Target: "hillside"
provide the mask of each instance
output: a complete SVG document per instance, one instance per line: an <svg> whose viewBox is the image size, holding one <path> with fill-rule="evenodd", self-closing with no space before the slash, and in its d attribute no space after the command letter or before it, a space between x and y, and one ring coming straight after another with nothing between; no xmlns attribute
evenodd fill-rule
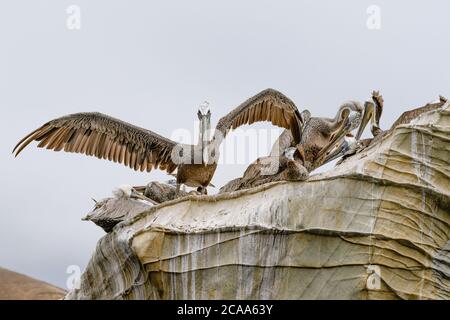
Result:
<svg viewBox="0 0 450 320"><path fill-rule="evenodd" d="M51 300L62 299L66 293L65 291L61 289L41 281L32 278L6 269L0 268L0 300Z"/></svg>

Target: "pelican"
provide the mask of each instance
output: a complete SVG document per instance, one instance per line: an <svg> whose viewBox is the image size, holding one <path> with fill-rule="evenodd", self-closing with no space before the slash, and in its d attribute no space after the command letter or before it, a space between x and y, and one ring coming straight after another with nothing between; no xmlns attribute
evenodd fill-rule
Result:
<svg viewBox="0 0 450 320"><path fill-rule="evenodd" d="M105 232L109 232L113 229L115 225L122 221L129 219L149 209L153 205L159 204L137 192L134 188L128 185L123 185L113 190L113 196L99 201L95 201L95 208L87 214L82 220L85 221L91 221L105 230Z"/></svg>
<svg viewBox="0 0 450 320"><path fill-rule="evenodd" d="M363 118L359 129L357 134L356 139L359 140L366 126L371 120L371 131L374 138L371 142L375 141L393 131L398 126L403 124L407 124L418 117L423 113L439 109L446 103L446 99L440 95L440 101L433 103L428 103L427 105L404 112L394 123L388 130L382 130L379 123L384 106L384 101L382 97L377 90L372 93L372 99L374 103L370 103L366 105Z"/></svg>
<svg viewBox="0 0 450 320"><path fill-rule="evenodd" d="M344 139L349 133L360 125L363 112L363 107L358 101L349 101L342 104L339 108L334 118L311 117L307 110L302 112L303 117L305 121L302 137L300 143L296 142L289 131L285 130L280 136L272 148L271 155L280 155L289 148L294 147L298 148L298 155L305 168L310 172L327 162L329 153L335 148L338 143Z"/></svg>
<svg viewBox="0 0 450 320"><path fill-rule="evenodd" d="M211 112L207 101L200 105L197 113L200 125L198 145L185 145L179 144L156 133L100 113L78 113L61 117L48 122L24 137L15 147L13 151L17 157L25 147L34 141L39 141L38 147L58 151L63 150L67 152L78 153L120 163L137 171L145 171L149 172L153 169L160 169L171 173L176 171L177 192L182 184L191 187L198 188L199 192L205 194L215 172L219 155L219 146L229 131L243 125L263 121L268 121L275 125L289 130L295 142L300 142L303 128L304 120L294 103L287 97L278 91L271 89L266 89L247 100L218 121L213 138L210 137L211 121Z"/></svg>
<svg viewBox="0 0 450 320"><path fill-rule="evenodd" d="M281 156L269 156L260 158L248 166L242 177L230 181L220 189L219 193L229 192L256 187L268 183L278 181L302 181L308 179L309 174L305 167L294 157L298 151L297 148L291 147L286 149Z"/></svg>
<svg viewBox="0 0 450 320"><path fill-rule="evenodd" d="M391 132L400 125L409 123L424 113L441 108L448 100L442 96L439 97L439 102L429 103L426 105L403 113L388 130L382 130L380 127L380 120L384 106L384 100L379 91L372 91L372 102L366 102L365 105L363 117L360 126L356 135L356 143L352 144L352 146L348 148L344 154L344 158L339 161L338 165L344 161L349 157L360 152L371 145L372 145ZM365 129L370 121L370 128L373 138L361 140L360 139ZM337 158L338 154L333 157Z"/></svg>

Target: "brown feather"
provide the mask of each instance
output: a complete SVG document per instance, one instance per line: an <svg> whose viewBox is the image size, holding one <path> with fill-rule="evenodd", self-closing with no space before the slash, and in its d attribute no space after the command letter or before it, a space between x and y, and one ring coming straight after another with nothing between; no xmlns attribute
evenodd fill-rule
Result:
<svg viewBox="0 0 450 320"><path fill-rule="evenodd" d="M89 139L87 143L86 144L86 155L91 156L93 155L96 141L97 139L98 134L96 131L92 131L89 137Z"/></svg>
<svg viewBox="0 0 450 320"><path fill-rule="evenodd" d="M96 157L100 159L105 159L105 157L106 141L107 137L104 133L100 134L100 138L98 144L95 154Z"/></svg>
<svg viewBox="0 0 450 320"><path fill-rule="evenodd" d="M16 151L15 156L17 157L25 147L35 139L44 135L48 132L54 128L50 127L41 127L28 135L19 142L14 149L13 152Z"/></svg>
<svg viewBox="0 0 450 320"><path fill-rule="evenodd" d="M130 149L127 145L126 147L124 161L125 166L127 166L131 167L130 164L131 158L131 154Z"/></svg>
<svg viewBox="0 0 450 320"><path fill-rule="evenodd" d="M103 152L103 159L111 160L110 152L111 150L112 142L110 138L105 135L105 148Z"/></svg>
<svg viewBox="0 0 450 320"><path fill-rule="evenodd" d="M127 147L126 144L122 144L121 147L119 155L118 162L123 164L124 162L126 147Z"/></svg>
<svg viewBox="0 0 450 320"><path fill-rule="evenodd" d="M41 137L42 139L40 143L39 143L37 147L40 148L44 148L49 142L53 137L52 133L54 133L57 129L58 128L54 128L54 129L49 131L45 136Z"/></svg>
<svg viewBox="0 0 450 320"><path fill-rule="evenodd" d="M130 167L134 168L137 171L139 167L139 165L137 161L137 156L136 151L133 150L131 153L130 163Z"/></svg>
<svg viewBox="0 0 450 320"><path fill-rule="evenodd" d="M119 163L121 148L121 144L120 144L116 142L114 148L113 161L117 163L118 161Z"/></svg>
<svg viewBox="0 0 450 320"><path fill-rule="evenodd" d="M291 121L292 118L297 118L299 115L298 109L292 101L281 93L272 89L267 89L250 98L219 120L216 129L222 132L224 137L230 130L235 129L242 125L263 121L269 121L275 125L290 129L296 142L300 142L301 135L303 124L301 118L296 121ZM285 112L280 113L281 109Z"/></svg>
<svg viewBox="0 0 450 320"><path fill-rule="evenodd" d="M33 131L20 140L13 150L16 156L33 141L39 141L38 147L47 147L56 151L76 152L111 160L117 162L127 161L127 165L133 169L151 170L153 162L163 164L167 167L174 165L168 155L176 143L155 133L99 113L78 113L52 120L41 127ZM151 155L152 161L148 163L144 155ZM142 154L141 161L137 162L138 157L137 150ZM163 159L156 158L163 157Z"/></svg>
<svg viewBox="0 0 450 320"><path fill-rule="evenodd" d="M81 141L79 152L85 154L87 154L87 150L89 146L91 133L93 131L89 130L84 134L84 136L82 142Z"/></svg>
<svg viewBox="0 0 450 320"><path fill-rule="evenodd" d="M54 151L58 151L57 152L62 150L72 135L74 131L73 129L67 128L65 132L61 137L56 145L54 149Z"/></svg>
<svg viewBox="0 0 450 320"><path fill-rule="evenodd" d="M55 133L53 133L51 138L49 139L48 144L46 148L49 149L53 149L55 146L58 140L65 131L65 128L58 128Z"/></svg>
<svg viewBox="0 0 450 320"><path fill-rule="evenodd" d="M80 150L80 145L84 138L84 133L87 131L84 129L78 129L76 135L76 136L73 141L73 146L71 149L72 152L78 152L79 148Z"/></svg>
<svg viewBox="0 0 450 320"><path fill-rule="evenodd" d="M94 132L91 138L92 140L92 144L90 150L90 154L88 155L96 156L97 152L97 148L98 148L101 137L102 134L99 132Z"/></svg>

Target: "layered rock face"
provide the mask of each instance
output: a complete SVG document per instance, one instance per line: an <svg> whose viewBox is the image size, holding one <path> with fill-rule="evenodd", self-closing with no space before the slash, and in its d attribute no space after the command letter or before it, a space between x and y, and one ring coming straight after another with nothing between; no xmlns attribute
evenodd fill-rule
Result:
<svg viewBox="0 0 450 320"><path fill-rule="evenodd" d="M191 196L159 205L115 226L113 230L100 240L89 264L82 276L80 288L69 292L66 299L450 299L450 107L424 114L412 123L400 126L377 143L327 173L316 175L303 182L279 182L248 190L214 196Z"/></svg>

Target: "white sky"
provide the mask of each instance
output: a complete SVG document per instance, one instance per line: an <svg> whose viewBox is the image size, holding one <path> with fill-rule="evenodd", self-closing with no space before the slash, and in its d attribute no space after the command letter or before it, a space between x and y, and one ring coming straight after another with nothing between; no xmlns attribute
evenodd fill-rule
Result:
<svg viewBox="0 0 450 320"><path fill-rule="evenodd" d="M152 180L166 181L167 176L162 172L138 173L116 164L84 156L39 150L33 144L15 160L10 152L19 139L48 120L70 113L85 111L100 111L170 137L176 129L194 130L197 106L205 99L211 102L213 123L247 98L267 87L278 89L293 99L301 110L307 106L314 116L334 116L339 103L349 99L365 101L373 89L380 89L385 99L382 127L387 127L406 109L434 100L440 94L449 94L450 20L448 16L450 4L444 1L244 1L166 1L56 0L50 1L17 0L0 2L0 108L1 116L0 165L1 184L0 265L64 287L68 276L65 271L69 265L85 266L103 232L93 224L79 220L92 208L91 196L98 199L108 196L113 188L121 184L142 185ZM212 183L218 186L241 175L246 166L225 164L219 167ZM71 30L66 28L67 8L72 3L81 8L81 30ZM381 30L367 29L367 7L376 4L381 10ZM257 128L272 129L268 123ZM262 148L258 155L265 155Z"/></svg>

